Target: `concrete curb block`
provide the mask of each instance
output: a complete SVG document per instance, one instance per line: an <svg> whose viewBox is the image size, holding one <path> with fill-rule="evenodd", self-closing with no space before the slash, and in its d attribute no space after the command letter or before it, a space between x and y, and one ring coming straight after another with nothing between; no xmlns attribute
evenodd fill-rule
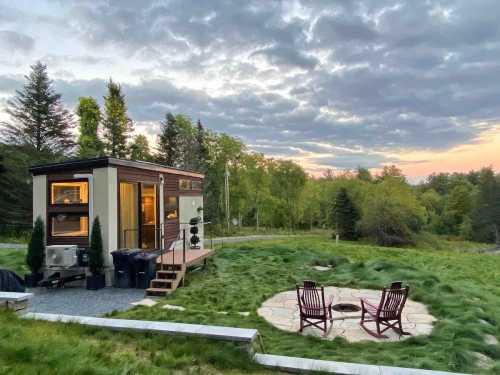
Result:
<svg viewBox="0 0 500 375"><path fill-rule="evenodd" d="M258 331L254 329L235 328L229 327L179 323L164 322L137 320L102 318L56 314L38 313L28 313L23 316L24 319L42 320L45 321L65 323L75 323L83 325L116 330L127 330L141 332L149 332L163 334L174 335L197 336L211 339L240 342L250 344L257 339Z"/></svg>
<svg viewBox="0 0 500 375"><path fill-rule="evenodd" d="M414 369L395 367L371 365L310 359L257 353L253 358L256 362L268 368L278 369L289 372L301 373L318 371L341 375L468 375L439 371Z"/></svg>

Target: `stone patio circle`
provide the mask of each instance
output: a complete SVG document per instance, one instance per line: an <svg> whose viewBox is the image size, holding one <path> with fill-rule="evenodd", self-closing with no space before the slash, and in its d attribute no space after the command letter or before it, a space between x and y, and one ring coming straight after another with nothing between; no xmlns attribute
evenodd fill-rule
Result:
<svg viewBox="0 0 500 375"><path fill-rule="evenodd" d="M428 311L425 305L408 299L403 310L402 317L403 330L412 334L399 336L394 330L390 329L384 333L389 338L385 339L379 339L370 335L359 325L360 317L360 312L352 313L333 312L334 321L326 337L319 329L312 327L304 328L303 334L316 336L331 340L339 336L350 342L368 341L379 342L390 342L402 340L416 335L429 335L433 328L433 324L436 320ZM282 330L292 332L298 332L300 325L296 290L278 293L264 302L257 311L258 315L262 317L272 325ZM325 288L325 298L333 296L333 304L348 303L360 305L360 298L365 298L377 306L382 292L378 290L342 288L330 286ZM375 329L375 324L367 323L367 327Z"/></svg>

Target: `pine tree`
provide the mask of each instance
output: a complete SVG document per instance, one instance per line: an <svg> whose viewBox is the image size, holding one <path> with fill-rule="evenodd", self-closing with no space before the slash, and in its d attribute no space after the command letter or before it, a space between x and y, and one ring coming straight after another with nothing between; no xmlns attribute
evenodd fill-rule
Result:
<svg viewBox="0 0 500 375"><path fill-rule="evenodd" d="M46 65L38 61L31 69L30 75L25 77L27 81L22 90L17 90L15 97L7 102L8 107L6 111L11 116L11 123L4 123L2 132L7 143L15 145L28 146L38 153L63 154L70 151L74 145L70 129L74 126L71 113L63 108L60 94L56 93L53 87L53 83L48 77Z"/></svg>
<svg viewBox="0 0 500 375"><path fill-rule="evenodd" d="M334 204L334 221L336 225L337 231L341 238L347 240L353 240L357 239L357 235L356 224L359 219L359 215L357 210L353 204L345 188L341 188L336 196Z"/></svg>
<svg viewBox="0 0 500 375"><path fill-rule="evenodd" d="M180 154L179 135L179 128L176 123L176 119L172 113L167 113L165 117L165 121L161 122L161 133L158 137L157 158L157 162L165 164L169 166L175 166L178 162Z"/></svg>
<svg viewBox="0 0 500 375"><path fill-rule="evenodd" d="M28 170L30 165L36 160L39 164L47 160L42 157L35 158L28 152L18 146L13 146L0 143L0 159L4 160L0 162L0 227L7 227L14 228L17 226L32 226L32 196L31 177Z"/></svg>
<svg viewBox="0 0 500 375"><path fill-rule="evenodd" d="M32 233L31 238L28 245L28 249L26 257L26 262L31 271L32 274L36 274L40 273L44 260L44 223L42 217L38 216L35 221L34 226Z"/></svg>
<svg viewBox="0 0 500 375"><path fill-rule="evenodd" d="M139 134L134 137L133 142L129 145L130 154L130 158L133 160L152 161L152 156L150 153L150 149L148 140L145 135Z"/></svg>
<svg viewBox="0 0 500 375"><path fill-rule="evenodd" d="M201 172L206 172L206 165L208 158L208 149L206 143L206 137L205 130L200 120L198 118L197 125L196 139L197 155L197 164L196 169Z"/></svg>
<svg viewBox="0 0 500 375"><path fill-rule="evenodd" d="M495 175L492 168L485 168L480 172L477 196L471 216L472 222L472 238L477 241L486 242L495 242L500 245L500 184L499 177Z"/></svg>
<svg viewBox="0 0 500 375"><path fill-rule="evenodd" d="M78 153L81 158L89 158L102 156L104 153L104 147L102 142L98 136L99 124L101 120L101 115L99 106L96 100L91 97L80 97L78 106L76 112L79 118L79 130L80 134L78 140L78 144L79 148Z"/></svg>
<svg viewBox="0 0 500 375"><path fill-rule="evenodd" d="M105 103L105 111L103 125L103 131L105 151L109 156L121 158L126 157L128 152L127 143L129 133L133 130L132 126L132 122L127 115L127 109L125 101L125 97L121 90L121 86L110 79L108 83L108 94L104 97Z"/></svg>
<svg viewBox="0 0 500 375"><path fill-rule="evenodd" d="M4 160L4 156L0 154L0 174L5 173L7 170L4 165L5 161Z"/></svg>
<svg viewBox="0 0 500 375"><path fill-rule="evenodd" d="M102 274L103 269L104 265L103 252L103 246L101 228L100 224L99 217L95 217L92 227L91 234L89 250L89 267L92 275L98 275Z"/></svg>

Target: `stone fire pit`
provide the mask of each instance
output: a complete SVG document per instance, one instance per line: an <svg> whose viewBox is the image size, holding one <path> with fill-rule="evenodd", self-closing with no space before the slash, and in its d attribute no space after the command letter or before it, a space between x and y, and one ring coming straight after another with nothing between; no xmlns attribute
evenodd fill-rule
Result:
<svg viewBox="0 0 500 375"><path fill-rule="evenodd" d="M296 291L292 290L276 294L264 302L257 312L262 317L274 326L285 331L298 332L299 328L299 316ZM368 334L359 325L361 311L355 312L345 312L333 311L333 324L329 332L324 338L330 340L338 336L345 338L348 342L357 342L367 340L377 342L387 342L403 340L411 336L400 336L391 329L384 333L389 339L378 339ZM433 328L433 322L437 320L428 312L425 305L408 299L402 314L403 329L413 336L420 335L429 335ZM360 297L368 299L377 306L380 299L381 291L376 290L329 287L325 287L325 296L333 296L333 305L342 304L353 304L360 307ZM303 334L323 337L321 331L313 327L304 328ZM375 324L367 322L368 328L372 324L374 329Z"/></svg>

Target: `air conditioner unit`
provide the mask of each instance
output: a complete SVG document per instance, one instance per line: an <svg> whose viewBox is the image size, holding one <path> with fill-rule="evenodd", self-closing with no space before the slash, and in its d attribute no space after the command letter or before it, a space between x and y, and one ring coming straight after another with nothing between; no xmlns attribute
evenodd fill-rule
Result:
<svg viewBox="0 0 500 375"><path fill-rule="evenodd" d="M45 263L48 268L68 268L73 267L78 265L77 245L52 245L50 246L46 246L46 252Z"/></svg>

